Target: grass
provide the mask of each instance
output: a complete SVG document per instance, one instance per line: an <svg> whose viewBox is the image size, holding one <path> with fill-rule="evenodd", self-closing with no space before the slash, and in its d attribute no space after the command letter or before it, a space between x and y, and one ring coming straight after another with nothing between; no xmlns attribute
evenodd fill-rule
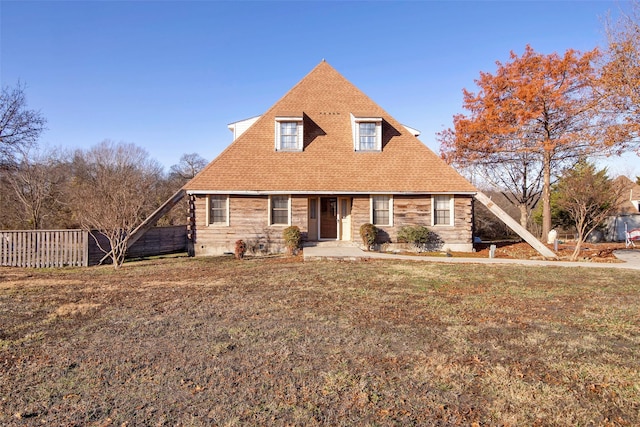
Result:
<svg viewBox="0 0 640 427"><path fill-rule="evenodd" d="M226 258L191 259L177 258L129 263L115 273L112 268L28 270L0 268L0 424L5 425L373 425L640 425L640 290L635 272L617 270L438 264L382 261L301 263L298 259L274 258L237 261Z"/></svg>

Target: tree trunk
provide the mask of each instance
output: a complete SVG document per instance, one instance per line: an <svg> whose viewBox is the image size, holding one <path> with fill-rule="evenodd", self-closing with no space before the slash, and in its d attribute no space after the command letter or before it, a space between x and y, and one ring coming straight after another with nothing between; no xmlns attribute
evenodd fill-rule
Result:
<svg viewBox="0 0 640 427"><path fill-rule="evenodd" d="M580 253L582 244L584 240L584 236L583 235L579 235L576 244L576 246L570 258L570 261L576 261Z"/></svg>
<svg viewBox="0 0 640 427"><path fill-rule="evenodd" d="M521 203L518 205L520 212L520 224L523 228L527 229L528 221L529 218L527 205L525 203Z"/></svg>
<svg viewBox="0 0 640 427"><path fill-rule="evenodd" d="M550 196L551 174L551 153L547 150L544 151L543 168L543 184L542 195L543 209L542 216L543 214L542 223L542 240L546 239L551 229L551 215Z"/></svg>

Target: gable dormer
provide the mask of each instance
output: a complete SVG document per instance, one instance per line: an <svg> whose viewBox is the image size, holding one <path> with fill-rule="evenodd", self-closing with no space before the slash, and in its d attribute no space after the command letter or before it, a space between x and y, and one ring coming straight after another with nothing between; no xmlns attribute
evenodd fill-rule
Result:
<svg viewBox="0 0 640 427"><path fill-rule="evenodd" d="M303 147L303 137L304 133L303 128L303 116L277 116L275 119L275 151L302 151Z"/></svg>
<svg viewBox="0 0 640 427"><path fill-rule="evenodd" d="M228 129L233 133L233 141L234 141L254 124L258 120L262 117L260 116L256 116L251 118L235 122L228 125Z"/></svg>
<svg viewBox="0 0 640 427"><path fill-rule="evenodd" d="M378 152L382 151L382 117L358 116L350 114L351 120L353 137L354 151Z"/></svg>

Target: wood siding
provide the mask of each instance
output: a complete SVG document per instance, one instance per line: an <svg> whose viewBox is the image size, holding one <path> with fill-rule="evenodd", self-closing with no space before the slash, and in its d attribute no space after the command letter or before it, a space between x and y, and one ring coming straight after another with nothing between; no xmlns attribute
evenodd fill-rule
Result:
<svg viewBox="0 0 640 427"><path fill-rule="evenodd" d="M235 242L240 239L246 242L249 254L279 253L285 250L281 232L289 225L269 225L269 196L254 196L232 195L229 198L229 226L207 224L207 196L196 196L194 203L195 213L195 222L194 245L195 255L218 255L234 252ZM308 235L308 201L307 196L291 196L291 207L290 218L291 224L299 227L304 241Z"/></svg>
<svg viewBox="0 0 640 427"><path fill-rule="evenodd" d="M234 252L235 241L241 239L247 242L249 254L259 254L284 252L282 235L285 225L269 225L268 195L252 196L230 195L229 200L229 226L210 226L206 224L207 216L207 196L196 196L194 202L195 216L194 237L193 244L196 255L217 255ZM464 246L470 249L472 244L472 196L454 196L454 226L431 226L431 195L394 195L393 200L393 226L380 226L379 243L396 243L399 230L404 226L415 225L424 225L437 233L447 246L459 248ZM352 201L351 216L351 241L360 243L359 229L361 225L370 222L370 197L366 195L351 196ZM291 225L299 226L304 240L309 238L309 197L319 197L315 195L293 195L291 199Z"/></svg>
<svg viewBox="0 0 640 427"><path fill-rule="evenodd" d="M419 195L415 196L399 195L393 195L393 226L377 226L379 230L378 243L396 243L398 233L403 226L420 225L425 226L439 235L446 245L472 245L472 226L473 222L472 207L472 196L454 195L454 226L432 226L431 195ZM353 200L352 215L352 240L359 242L359 229L361 225L371 221L370 196L355 196Z"/></svg>

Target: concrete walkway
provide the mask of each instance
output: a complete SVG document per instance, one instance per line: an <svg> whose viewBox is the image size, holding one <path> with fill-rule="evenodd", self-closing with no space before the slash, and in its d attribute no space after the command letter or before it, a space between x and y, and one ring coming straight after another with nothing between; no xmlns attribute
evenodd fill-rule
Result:
<svg viewBox="0 0 640 427"><path fill-rule="evenodd" d="M372 252L366 252L355 246L339 246L323 245L321 246L305 246L303 252L304 261L327 259L345 260L376 259L407 260L414 261L448 263L491 264L496 264L540 266L598 268L631 269L640 270L640 250L623 249L615 251L614 255L620 260L625 262L615 263L578 262L533 260L521 259L486 258L444 257L402 255Z"/></svg>

